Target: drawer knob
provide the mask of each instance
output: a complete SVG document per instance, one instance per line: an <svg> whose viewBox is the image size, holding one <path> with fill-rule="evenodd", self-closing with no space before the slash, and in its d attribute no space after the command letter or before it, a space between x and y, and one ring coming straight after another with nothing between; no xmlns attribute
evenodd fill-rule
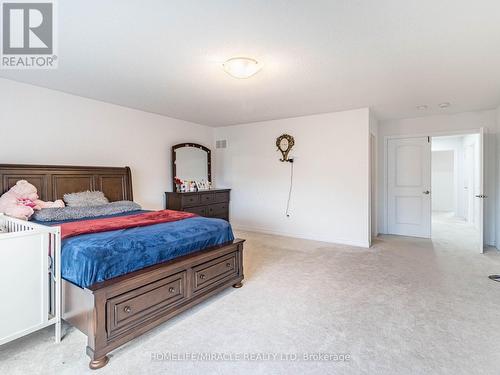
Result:
<svg viewBox="0 0 500 375"><path fill-rule="evenodd" d="M130 306L125 306L123 310L125 313L130 313L132 310Z"/></svg>
<svg viewBox="0 0 500 375"><path fill-rule="evenodd" d="M200 280L201 278L202 280L206 278L207 277L203 274L200 274L199 278L200 276Z"/></svg>
<svg viewBox="0 0 500 375"><path fill-rule="evenodd" d="M174 293L175 292L175 288L171 287L170 286L169 291L170 293Z"/></svg>
<svg viewBox="0 0 500 375"><path fill-rule="evenodd" d="M231 267L231 263L229 262L227 262L226 264L226 268L227 266L228 268Z"/></svg>

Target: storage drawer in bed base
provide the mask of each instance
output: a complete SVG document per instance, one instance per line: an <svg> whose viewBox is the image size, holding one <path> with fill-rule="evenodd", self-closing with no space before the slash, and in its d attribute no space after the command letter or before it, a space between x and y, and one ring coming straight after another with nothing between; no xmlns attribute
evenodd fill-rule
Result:
<svg viewBox="0 0 500 375"><path fill-rule="evenodd" d="M107 353L228 287L233 286L239 287L243 278L243 240L234 240L232 243L201 251L94 285L87 289L82 289L64 280L64 307L63 318L86 334L88 338L87 354L92 358L91 364L102 362Z"/></svg>

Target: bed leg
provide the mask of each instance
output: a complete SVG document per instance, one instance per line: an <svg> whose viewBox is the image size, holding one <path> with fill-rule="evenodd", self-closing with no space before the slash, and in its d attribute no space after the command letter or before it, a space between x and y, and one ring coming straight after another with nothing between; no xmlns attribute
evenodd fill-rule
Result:
<svg viewBox="0 0 500 375"><path fill-rule="evenodd" d="M243 286L242 282L239 282L235 284L234 283L233 288L241 288Z"/></svg>
<svg viewBox="0 0 500 375"><path fill-rule="evenodd" d="M105 356L102 357L98 359L92 360L91 360L89 364L89 368L93 370L99 369L105 366L109 361L109 357Z"/></svg>

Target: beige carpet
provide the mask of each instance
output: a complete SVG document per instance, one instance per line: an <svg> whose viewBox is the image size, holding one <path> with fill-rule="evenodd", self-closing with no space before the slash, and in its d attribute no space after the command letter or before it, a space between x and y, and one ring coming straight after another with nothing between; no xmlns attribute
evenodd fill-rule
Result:
<svg viewBox="0 0 500 375"><path fill-rule="evenodd" d="M458 246L465 251L469 250L473 252L479 252L479 230L472 224L467 223L464 219L456 217L453 212L438 212L432 212L432 236L434 244L444 249L446 247L449 249L454 250L454 245Z"/></svg>
<svg viewBox="0 0 500 375"><path fill-rule="evenodd" d="M500 284L489 280L486 275L500 272L500 256L495 250L483 255L477 254L459 231L442 231L433 241L387 236L382 236L370 250L253 233L237 233L246 240L245 269L246 278L244 288L228 290L112 353L110 363L96 373L101 374L409 374L499 374L500 362ZM52 344L51 330L44 330L6 345L0 349L0 374L74 374L91 373L85 353L85 336L70 327L61 345ZM244 360L222 361L167 360L151 361L156 352L160 356L207 353L240 355ZM349 361L305 361L303 354L318 352L334 355L350 354ZM262 356L271 354L283 355L271 361Z"/></svg>

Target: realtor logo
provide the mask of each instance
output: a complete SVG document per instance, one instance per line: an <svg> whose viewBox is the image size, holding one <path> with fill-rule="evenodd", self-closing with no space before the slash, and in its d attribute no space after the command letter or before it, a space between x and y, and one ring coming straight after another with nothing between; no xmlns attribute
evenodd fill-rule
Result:
<svg viewBox="0 0 500 375"><path fill-rule="evenodd" d="M52 69L57 67L57 59L55 37L55 31L54 2L46 0L42 1L32 0L29 2L25 2L17 0L6 0L1 3L2 34L1 65L2 69Z"/></svg>

